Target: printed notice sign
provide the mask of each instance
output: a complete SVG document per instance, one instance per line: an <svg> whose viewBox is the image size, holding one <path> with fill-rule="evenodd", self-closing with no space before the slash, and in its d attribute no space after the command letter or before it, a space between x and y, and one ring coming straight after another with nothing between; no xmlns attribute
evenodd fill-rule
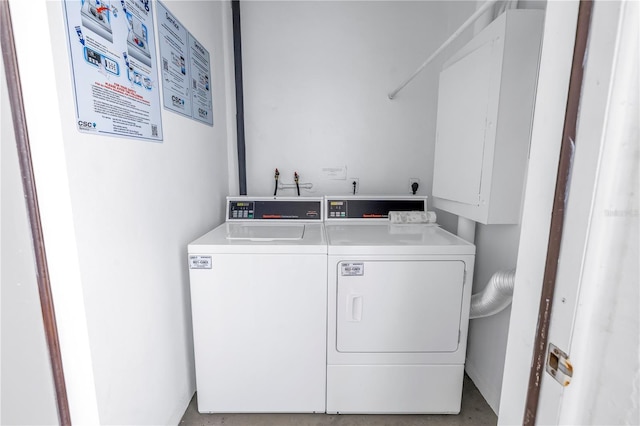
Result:
<svg viewBox="0 0 640 426"><path fill-rule="evenodd" d="M165 6L157 1L157 12L161 68L163 84L163 99L165 108L187 116L193 119L213 126L211 75L210 57L209 53Z"/></svg>
<svg viewBox="0 0 640 426"><path fill-rule="evenodd" d="M76 104L77 127L80 132L158 141L162 141L161 110L155 48L152 0L64 0Z"/></svg>
<svg viewBox="0 0 640 426"><path fill-rule="evenodd" d="M191 83L192 97L192 117L196 120L201 121L213 126L212 98L210 77L210 59L209 52L189 33L190 60L192 85Z"/></svg>
<svg viewBox="0 0 640 426"><path fill-rule="evenodd" d="M189 48L188 32L185 28L166 8L162 3L157 2L157 13L159 42L161 61L161 72L163 83L163 99L165 108L190 117L192 116L192 104L190 86L190 67L188 62Z"/></svg>

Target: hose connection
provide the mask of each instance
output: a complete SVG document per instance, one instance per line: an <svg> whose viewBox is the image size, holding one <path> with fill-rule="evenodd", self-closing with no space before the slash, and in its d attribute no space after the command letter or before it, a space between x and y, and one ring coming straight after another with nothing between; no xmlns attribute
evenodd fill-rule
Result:
<svg viewBox="0 0 640 426"><path fill-rule="evenodd" d="M280 174L277 168L276 167L274 176L275 180L275 184L274 195L275 197L277 195L278 185L279 176Z"/></svg>

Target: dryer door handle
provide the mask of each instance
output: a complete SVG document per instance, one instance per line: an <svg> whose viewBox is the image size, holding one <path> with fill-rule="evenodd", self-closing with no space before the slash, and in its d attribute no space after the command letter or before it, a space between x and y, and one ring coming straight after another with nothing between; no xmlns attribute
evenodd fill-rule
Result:
<svg viewBox="0 0 640 426"><path fill-rule="evenodd" d="M351 322L357 322L361 321L362 317L363 305L363 295L359 294L347 294L347 302L346 306L347 310L347 320Z"/></svg>

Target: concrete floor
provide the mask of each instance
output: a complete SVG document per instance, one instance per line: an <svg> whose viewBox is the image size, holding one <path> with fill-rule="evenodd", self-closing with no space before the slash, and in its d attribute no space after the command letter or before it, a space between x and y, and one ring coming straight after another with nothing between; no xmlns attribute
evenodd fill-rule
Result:
<svg viewBox="0 0 640 426"><path fill-rule="evenodd" d="M195 394L191 401L179 425L196 425L200 426L211 425L240 426L321 426L325 425L338 426L399 426L422 425L471 425L476 426L497 424L497 417L481 395L472 381L465 375L463 387L463 395L461 412L457 415L338 415L316 414L198 414Z"/></svg>

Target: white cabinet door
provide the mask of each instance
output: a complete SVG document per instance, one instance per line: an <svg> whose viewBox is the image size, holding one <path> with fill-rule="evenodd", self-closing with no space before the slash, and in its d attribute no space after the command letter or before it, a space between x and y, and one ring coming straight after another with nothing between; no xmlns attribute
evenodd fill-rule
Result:
<svg viewBox="0 0 640 426"><path fill-rule="evenodd" d="M342 352L453 352L458 348L464 277L464 263L460 261L366 261L362 262L342 262L338 268L337 311L337 351Z"/></svg>
<svg viewBox="0 0 640 426"><path fill-rule="evenodd" d="M530 137L531 122L537 77L538 61L544 13L538 10L513 10L503 13L446 61L440 74L439 85L433 184L433 205L438 208L484 224L514 224L519 222L520 210Z"/></svg>
<svg viewBox="0 0 640 426"><path fill-rule="evenodd" d="M480 194L489 102L491 83L499 63L492 56L495 44L491 40L441 72L440 79L438 113L438 141L435 148L435 157L439 160L434 163L434 174L433 195L442 198L476 206L480 205Z"/></svg>

